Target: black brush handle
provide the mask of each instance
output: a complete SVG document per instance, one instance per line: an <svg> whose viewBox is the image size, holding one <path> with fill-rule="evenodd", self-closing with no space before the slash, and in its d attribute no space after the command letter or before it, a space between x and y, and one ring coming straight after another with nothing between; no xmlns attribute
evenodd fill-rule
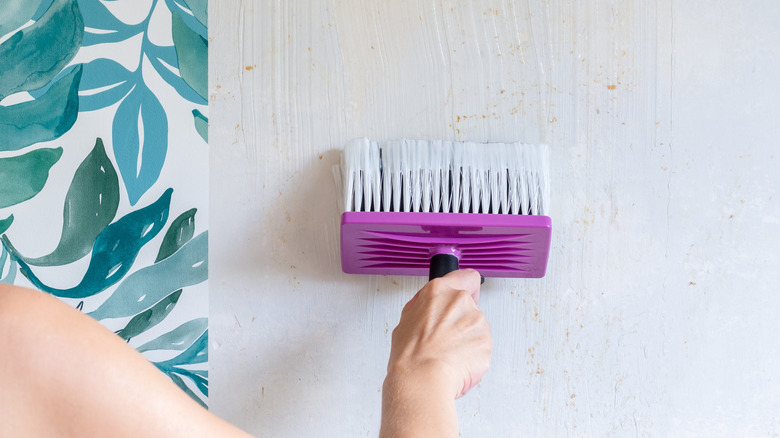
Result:
<svg viewBox="0 0 780 438"><path fill-rule="evenodd" d="M459 269L459 260L456 256L449 254L436 254L430 259L429 280L442 277L451 272ZM480 274L481 281L480 284L484 284L486 278Z"/></svg>
<svg viewBox="0 0 780 438"><path fill-rule="evenodd" d="M430 260L429 281L438 278L442 277L450 272L455 271L459 269L459 261L457 257L451 254L435 254Z"/></svg>

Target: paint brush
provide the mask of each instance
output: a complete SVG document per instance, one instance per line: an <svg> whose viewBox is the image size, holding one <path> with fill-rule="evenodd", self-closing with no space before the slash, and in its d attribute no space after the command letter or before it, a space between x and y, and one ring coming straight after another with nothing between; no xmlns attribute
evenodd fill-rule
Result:
<svg viewBox="0 0 780 438"><path fill-rule="evenodd" d="M344 201L341 222L341 258L343 272L359 274L428 275L430 280L461 268L473 268L486 277L518 277L539 278L545 275L550 245L551 221L548 215L549 205L548 149L546 145L515 143L480 143L399 139L381 143L364 138L353 140L344 147L341 164Z"/></svg>

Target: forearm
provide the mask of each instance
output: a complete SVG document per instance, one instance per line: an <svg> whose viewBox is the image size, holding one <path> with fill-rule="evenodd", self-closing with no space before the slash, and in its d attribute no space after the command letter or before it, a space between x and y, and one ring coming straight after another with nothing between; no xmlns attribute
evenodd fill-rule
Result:
<svg viewBox="0 0 780 438"><path fill-rule="evenodd" d="M458 437L458 429L454 395L446 380L442 379L436 372L410 373L399 370L389 372L383 386L382 420L379 438L448 437Z"/></svg>

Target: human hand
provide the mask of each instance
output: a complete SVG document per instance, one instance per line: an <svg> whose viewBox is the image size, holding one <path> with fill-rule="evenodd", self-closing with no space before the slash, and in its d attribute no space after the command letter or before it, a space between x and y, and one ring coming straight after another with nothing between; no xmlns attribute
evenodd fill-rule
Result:
<svg viewBox="0 0 780 438"><path fill-rule="evenodd" d="M430 281L407 303L402 312L399 324L393 332L391 352L388 367L388 380L401 379L416 381L423 387L438 384L453 398L461 397L477 384L489 368L492 345L489 326L484 316L477 306L479 298L481 278L475 270L466 269L452 272L443 277Z"/></svg>

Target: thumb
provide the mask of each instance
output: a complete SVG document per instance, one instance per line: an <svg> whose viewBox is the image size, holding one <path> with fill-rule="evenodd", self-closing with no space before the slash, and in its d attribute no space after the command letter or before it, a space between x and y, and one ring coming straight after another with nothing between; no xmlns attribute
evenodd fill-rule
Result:
<svg viewBox="0 0 780 438"><path fill-rule="evenodd" d="M480 295L480 288L483 277L475 270L470 268L450 272L442 278L445 279L450 287L456 290L466 290L472 297L475 303L478 304Z"/></svg>

